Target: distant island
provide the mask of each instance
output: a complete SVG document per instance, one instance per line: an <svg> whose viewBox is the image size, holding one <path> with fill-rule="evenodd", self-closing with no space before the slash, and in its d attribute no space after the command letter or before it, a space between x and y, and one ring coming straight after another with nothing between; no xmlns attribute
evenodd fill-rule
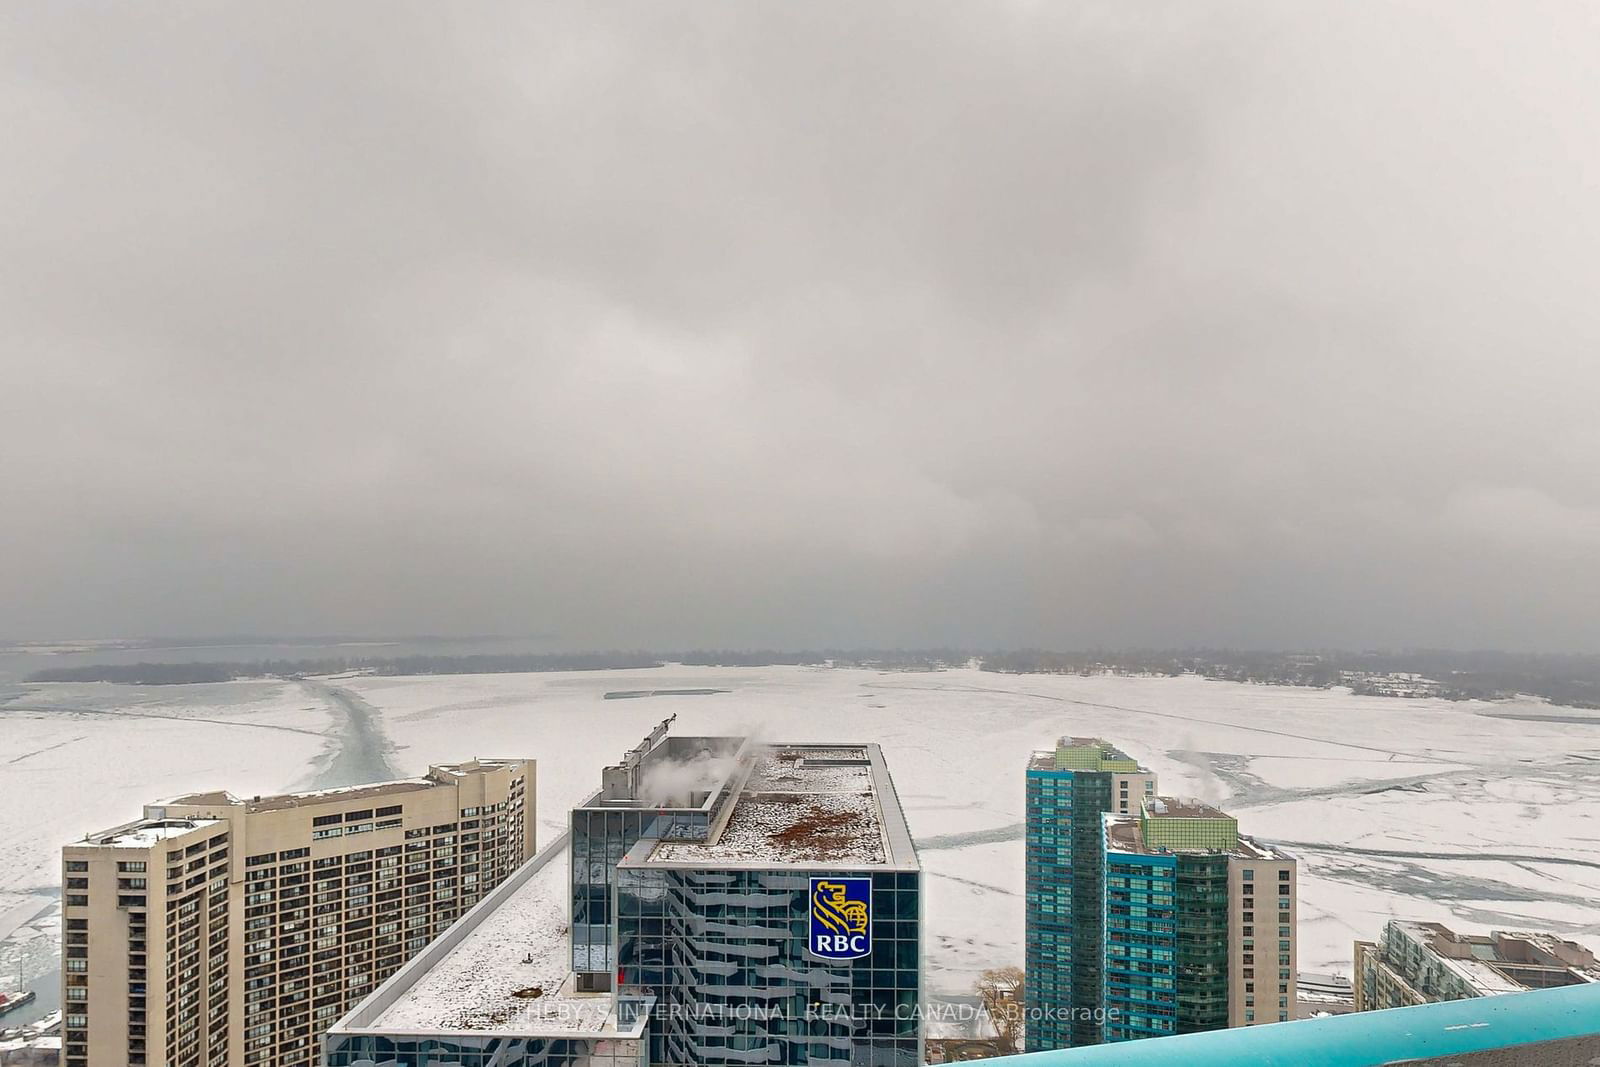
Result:
<svg viewBox="0 0 1600 1067"><path fill-rule="evenodd" d="M97 664L41 670L27 677L30 682L108 682L145 685L210 683L260 677L297 677L355 672L382 676L652 669L671 663L705 667L774 666L846 667L901 671L929 671L966 667L1011 674L1066 674L1193 675L1236 682L1326 688L1346 685L1356 694L1402 698L1435 697L1450 700L1501 700L1524 695L1575 708L1600 708L1600 656L1443 650L1369 651L1257 651L1220 649L1047 651L1043 650L978 651L943 648L922 650L698 650L682 652L603 651L573 653L375 656L218 662Z"/></svg>

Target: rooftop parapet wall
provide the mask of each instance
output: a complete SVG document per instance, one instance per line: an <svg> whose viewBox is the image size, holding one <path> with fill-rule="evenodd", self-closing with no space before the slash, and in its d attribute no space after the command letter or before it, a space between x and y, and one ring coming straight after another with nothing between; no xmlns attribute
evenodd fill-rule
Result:
<svg viewBox="0 0 1600 1067"><path fill-rule="evenodd" d="M1237 819L1206 805L1163 797L1145 798L1141 810L1141 830L1145 846L1152 849L1226 851L1235 851L1240 843Z"/></svg>
<svg viewBox="0 0 1600 1067"><path fill-rule="evenodd" d="M1117 772L1138 772L1142 769L1137 761L1101 738L1062 737L1056 747L1054 757L1054 769Z"/></svg>

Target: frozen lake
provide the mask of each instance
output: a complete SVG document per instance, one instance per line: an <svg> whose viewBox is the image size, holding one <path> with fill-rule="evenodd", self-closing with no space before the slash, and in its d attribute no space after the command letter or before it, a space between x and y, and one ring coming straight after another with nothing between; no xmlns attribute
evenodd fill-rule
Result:
<svg viewBox="0 0 1600 1067"><path fill-rule="evenodd" d="M600 766L614 761L659 719L677 713L677 733L755 732L773 740L873 740L883 745L926 870L930 978L936 989L965 990L979 969L1022 960L1022 770L1028 754L1063 733L1094 733L1115 740L1160 773L1163 792L1203 797L1239 816L1242 831L1282 843L1301 857L1301 968L1348 972L1353 938L1374 936L1391 915L1442 920L1466 929L1544 929L1600 943L1600 715L1528 705L1354 697L1348 692L1245 685L1197 679L1006 675L960 670L924 674L802 668L670 668L657 670L353 679L142 688L98 684L7 687L0 710L0 925L0 980L11 970L31 978L53 968L59 846L70 838L137 816L141 803L180 791L226 787L242 795L321 784L386 766L403 775L474 755L535 757L542 838L564 827L566 807L596 787ZM605 701L608 690L727 690Z"/></svg>

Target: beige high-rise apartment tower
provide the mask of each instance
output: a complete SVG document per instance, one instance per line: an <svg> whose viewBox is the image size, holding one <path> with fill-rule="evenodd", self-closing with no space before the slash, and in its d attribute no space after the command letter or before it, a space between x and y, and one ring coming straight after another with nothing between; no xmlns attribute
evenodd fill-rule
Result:
<svg viewBox="0 0 1600 1067"><path fill-rule="evenodd" d="M321 1032L535 853L534 761L518 759L481 759L432 766L424 777L315 792L239 798L225 792L191 794L145 806L143 817L63 848L64 923L62 955L63 1061L64 1067L308 1067L316 1062Z"/></svg>

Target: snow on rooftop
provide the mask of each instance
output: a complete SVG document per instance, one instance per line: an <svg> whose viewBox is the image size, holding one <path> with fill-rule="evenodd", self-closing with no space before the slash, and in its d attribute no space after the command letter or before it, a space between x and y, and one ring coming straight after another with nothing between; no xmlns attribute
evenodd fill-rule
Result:
<svg viewBox="0 0 1600 1067"><path fill-rule="evenodd" d="M1293 855L1272 844L1241 833L1238 838L1238 845L1234 853L1248 859L1258 859L1274 861L1287 861L1295 859Z"/></svg>
<svg viewBox="0 0 1600 1067"><path fill-rule="evenodd" d="M865 748L858 746L825 747L821 746L806 746L797 750L796 753L808 760L867 760L867 755Z"/></svg>
<svg viewBox="0 0 1600 1067"><path fill-rule="evenodd" d="M662 842L652 851L648 862L685 863L757 863L857 866L883 864L887 859L876 802L870 793L831 793L807 795L794 793L741 794L733 814L716 842Z"/></svg>
<svg viewBox="0 0 1600 1067"><path fill-rule="evenodd" d="M663 841L653 849L646 862L681 863L764 863L859 866L888 862L879 803L873 789L873 775L863 747L774 745L757 754L753 768L734 801L733 813L712 842Z"/></svg>
<svg viewBox="0 0 1600 1067"><path fill-rule="evenodd" d="M1226 819L1231 817L1221 810L1196 798L1188 798L1158 795L1147 798L1144 803L1150 814L1159 817L1197 819Z"/></svg>
<svg viewBox="0 0 1600 1067"><path fill-rule="evenodd" d="M1234 848L1222 850L1201 847L1193 848L1151 848L1146 845L1139 816L1131 813L1104 815L1103 830L1107 847L1113 851L1136 854L1167 854L1221 851L1241 859L1278 862L1288 862L1296 859L1293 855L1269 843L1241 834Z"/></svg>
<svg viewBox="0 0 1600 1067"><path fill-rule="evenodd" d="M744 787L747 792L792 792L809 793L870 792L872 788L870 768L861 752L854 749L854 755L820 755L813 751L776 750L759 758ZM815 761L841 759L859 760L852 763L819 763Z"/></svg>
<svg viewBox="0 0 1600 1067"><path fill-rule="evenodd" d="M262 811L310 805L325 801L347 799L357 799L364 796L382 796L424 790L440 786L440 782L427 777L417 777L382 782L330 788L312 791L252 797L248 803L251 811Z"/></svg>
<svg viewBox="0 0 1600 1067"><path fill-rule="evenodd" d="M429 967L364 1029L423 1032L474 1030L507 1033L602 1033L612 1028L612 999L609 994L573 994L569 975L568 846L565 839L542 854L539 868L496 907L489 909L448 955Z"/></svg>
<svg viewBox="0 0 1600 1067"><path fill-rule="evenodd" d="M1457 972L1475 988L1485 995L1521 992L1526 991L1527 987L1486 962L1470 958L1466 959L1439 957L1443 965Z"/></svg>
<svg viewBox="0 0 1600 1067"><path fill-rule="evenodd" d="M210 819L165 819L138 822L88 838L85 843L113 847L150 847L162 841L187 834L195 830L222 824L222 820Z"/></svg>

